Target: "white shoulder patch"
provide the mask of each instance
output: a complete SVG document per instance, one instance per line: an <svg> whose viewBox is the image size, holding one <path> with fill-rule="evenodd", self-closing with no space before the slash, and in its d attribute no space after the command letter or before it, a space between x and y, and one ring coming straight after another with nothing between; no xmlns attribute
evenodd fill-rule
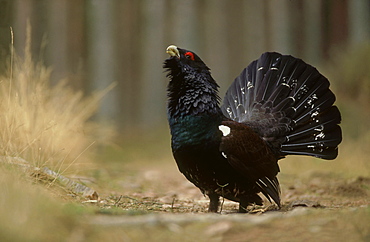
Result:
<svg viewBox="0 0 370 242"><path fill-rule="evenodd" d="M223 152L221 152L222 156L227 159L227 155Z"/></svg>
<svg viewBox="0 0 370 242"><path fill-rule="evenodd" d="M223 134L223 136L225 136L229 135L231 131L230 127L223 125L221 125L218 127L219 129Z"/></svg>

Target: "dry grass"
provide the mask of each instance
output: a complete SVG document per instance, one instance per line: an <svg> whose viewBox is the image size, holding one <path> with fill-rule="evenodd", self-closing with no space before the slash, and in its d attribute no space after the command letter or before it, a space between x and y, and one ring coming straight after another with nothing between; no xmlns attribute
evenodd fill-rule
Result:
<svg viewBox="0 0 370 242"><path fill-rule="evenodd" d="M80 165L92 164L91 155L93 151L94 139L93 133L95 126L89 120L97 108L99 101L107 90L94 94L89 97L84 97L83 93L69 88L65 81L60 81L56 86L50 86L50 80L51 68L46 67L41 61L34 61L30 49L31 43L28 37L24 58L17 56L13 49L9 62L8 72L0 76L0 156L7 157L19 157L25 159L32 165L40 168L47 167L60 174L68 175L78 173L82 166ZM81 208L70 204L62 205L63 201L71 201L65 190L54 187L40 185L27 173L8 165L4 161L12 159L1 159L0 170L0 212L1 216L0 227L0 241L61 241L70 238L73 242L75 217ZM54 181L46 180L42 184L52 185Z"/></svg>
<svg viewBox="0 0 370 242"><path fill-rule="evenodd" d="M89 159L87 151L93 143L91 135L91 126L88 121L94 113L103 94L101 93L86 98L81 91L75 91L68 87L65 81L61 81L55 86L50 86L50 80L51 68L45 67L41 61L33 62L29 47L30 43L28 39L24 59L13 55L9 71L6 75L0 76L0 146L1 156L22 157L38 167L46 166L56 171L64 173L70 166L74 166L73 170L78 169L76 164L86 163Z"/></svg>

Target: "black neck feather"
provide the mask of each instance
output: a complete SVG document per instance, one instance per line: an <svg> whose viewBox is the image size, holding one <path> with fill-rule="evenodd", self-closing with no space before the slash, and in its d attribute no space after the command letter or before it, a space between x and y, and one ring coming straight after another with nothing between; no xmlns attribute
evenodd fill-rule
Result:
<svg viewBox="0 0 370 242"><path fill-rule="evenodd" d="M218 95L218 85L211 76L209 70L207 70L201 73L176 73L176 75L170 72L168 75L171 79L168 85L168 113L170 117L176 118L191 115L197 116L198 115L223 115L219 106L220 99Z"/></svg>

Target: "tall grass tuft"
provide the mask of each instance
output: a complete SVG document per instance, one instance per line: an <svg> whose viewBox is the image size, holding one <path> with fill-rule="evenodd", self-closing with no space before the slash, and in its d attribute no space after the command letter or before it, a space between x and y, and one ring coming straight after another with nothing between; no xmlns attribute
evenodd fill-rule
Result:
<svg viewBox="0 0 370 242"><path fill-rule="evenodd" d="M61 81L55 86L50 85L51 68L44 65L42 61L33 61L30 48L31 44L28 36L23 58L17 56L13 50L10 60L9 71L0 77L0 155L10 157L20 157L25 159L35 166L40 167L46 166L55 171L63 173L67 170L75 172L78 168L77 164L86 163L89 159L89 151L94 142L90 120L97 108L99 101L104 94L103 92L97 93L88 97L83 96L82 91L76 91L69 87L65 81ZM69 169L72 165L75 169Z"/></svg>
<svg viewBox="0 0 370 242"><path fill-rule="evenodd" d="M0 241L54 241L69 240L73 241L81 239L82 234L76 230L79 207L62 205L51 198L56 194L50 191L60 191L43 189L43 187L30 184L29 180L24 178L24 173L16 169L9 169L9 166L1 165L6 161L26 160L33 166L41 168L46 167L60 174L66 175L79 172L81 165L90 164L94 144L96 125L89 121L97 108L99 101L104 95L107 90L85 97L81 91L76 91L69 87L66 81L61 81L55 86L50 86L50 76L52 69L44 65L42 61L34 61L30 49L31 43L28 32L28 38L23 57L17 56L12 47L7 72L0 75L0 169L0 212L1 216L0 227ZM10 157L24 158L22 159L7 159ZM47 184L51 184L47 178Z"/></svg>

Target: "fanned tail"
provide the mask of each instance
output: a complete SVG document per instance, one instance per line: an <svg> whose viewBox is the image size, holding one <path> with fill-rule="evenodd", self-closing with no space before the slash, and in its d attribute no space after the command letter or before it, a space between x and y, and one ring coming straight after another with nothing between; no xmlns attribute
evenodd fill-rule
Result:
<svg viewBox="0 0 370 242"><path fill-rule="evenodd" d="M274 53L265 53L257 60L253 62L237 77L229 88L224 99L222 110L225 116L237 122L245 123L258 133L279 155L283 156L292 154L297 155L306 155L318 157L324 159L335 159L338 153L337 147L342 139L341 129L339 125L341 118L338 108L334 105L335 97L329 88L329 81L314 68L301 60L293 57L273 52Z"/></svg>

